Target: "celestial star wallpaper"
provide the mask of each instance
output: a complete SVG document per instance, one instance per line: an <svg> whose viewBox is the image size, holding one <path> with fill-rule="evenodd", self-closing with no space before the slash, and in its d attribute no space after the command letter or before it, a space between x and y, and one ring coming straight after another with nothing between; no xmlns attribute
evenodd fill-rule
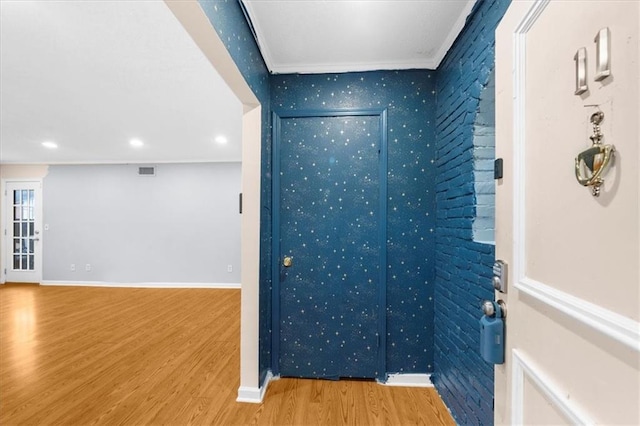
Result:
<svg viewBox="0 0 640 426"><path fill-rule="evenodd" d="M386 272L386 372L427 373L433 370L433 298L435 207L435 80L433 72L416 70L312 75L272 75L271 80L271 104L274 111L283 113L343 109L359 110L373 108L387 109L388 166L387 173L386 251L387 255ZM341 122L316 117L314 125L298 123L294 142L304 139L302 151L292 162L281 151L279 160L292 178L304 181L313 172L326 176L329 181L317 183L318 187L306 189L315 195L309 198L283 199L280 212L282 218L287 218L287 209L304 207L302 214L319 202L320 189L331 188L327 201L334 210L347 207L356 217L325 217L319 226L340 229L348 237L352 224L371 227L376 218L365 215L374 210L364 208L370 200L339 198L335 192L375 194L377 185L372 172L359 166L374 160L360 161L360 157L377 154L377 149L365 151L366 142L346 141ZM313 283L326 282L327 274L337 272L322 269L324 259L331 263L334 249L340 254L335 261L343 268L358 268L358 274L346 276L351 290L341 293L349 311L352 307L355 313L349 323L340 318L342 308L327 306L321 315L328 323L322 325L327 331L336 330L341 335L352 336L344 342L371 341L372 336L358 333L360 321L373 321L366 312L364 301L348 298L348 291L359 291L376 264L365 272L359 257L367 258L347 239L325 239L318 248L322 258L315 263L317 276ZM296 342L285 341L287 325L282 323L297 304L299 288L295 292L286 286L281 289L281 325L283 329L281 349L295 348ZM350 345L342 362L340 375L360 374L360 364L368 362ZM316 323L304 320L296 324L292 317L291 326L302 330L315 341L319 341ZM291 357L282 362L297 369L304 368ZM309 369L309 375L334 374L322 369ZM339 164L334 164L330 175L326 168L332 157ZM331 324L325 317L333 308L336 314ZM307 244L321 244L313 238L304 238ZM327 157L324 147L335 153ZM357 244L370 244L353 237ZM306 163L315 160L316 169ZM318 350L313 352L314 357L320 356ZM335 146L331 147L331 139L335 140ZM286 189L287 181L280 185ZM294 278L286 276L285 282Z"/></svg>

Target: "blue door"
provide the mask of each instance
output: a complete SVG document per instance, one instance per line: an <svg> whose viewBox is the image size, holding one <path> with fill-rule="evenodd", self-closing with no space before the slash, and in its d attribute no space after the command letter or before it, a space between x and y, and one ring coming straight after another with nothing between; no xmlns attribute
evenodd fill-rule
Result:
<svg viewBox="0 0 640 426"><path fill-rule="evenodd" d="M279 283L279 372L282 376L336 378L345 377L372 378L380 376L384 355L380 348L384 327L381 323L380 307L384 300L384 255L381 251L385 237L383 222L386 188L383 125L382 115L294 117L278 119L277 145L279 168L279 225L279 264L277 268Z"/></svg>

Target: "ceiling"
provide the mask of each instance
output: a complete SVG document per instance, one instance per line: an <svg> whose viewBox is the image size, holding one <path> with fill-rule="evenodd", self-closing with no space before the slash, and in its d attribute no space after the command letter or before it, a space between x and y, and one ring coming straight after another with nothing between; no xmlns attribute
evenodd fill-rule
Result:
<svg viewBox="0 0 640 426"><path fill-rule="evenodd" d="M387 69L436 69L461 30L476 0L300 0L296 1L276 0L242 0L255 32L264 58L270 71L274 73L314 73L360 71Z"/></svg>
<svg viewBox="0 0 640 426"><path fill-rule="evenodd" d="M12 1L0 0L0 163L145 163L213 161L240 161L242 106L163 1ZM52 150L41 145L44 141L54 142L58 147ZM136 138L144 144L139 147L130 146L130 140ZM226 137L227 144L215 142L218 136Z"/></svg>
<svg viewBox="0 0 640 426"><path fill-rule="evenodd" d="M163 1L62 1L0 0L0 163L34 163L57 164L90 163L135 163L240 161L242 106ZM386 69L436 68L462 28L476 0L371 0L367 1L331 0L242 0L253 26L267 65L273 73L306 73L341 72ZM43 142L53 142L58 148L45 148ZM137 139L142 146L130 146L131 139ZM215 142L220 135L227 139L225 144Z"/></svg>

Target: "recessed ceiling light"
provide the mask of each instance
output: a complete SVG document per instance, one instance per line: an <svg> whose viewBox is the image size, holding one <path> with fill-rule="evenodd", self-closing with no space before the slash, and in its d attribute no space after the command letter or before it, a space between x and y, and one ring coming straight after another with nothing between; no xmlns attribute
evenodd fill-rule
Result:
<svg viewBox="0 0 640 426"><path fill-rule="evenodd" d="M54 149L58 148L58 146L55 142L51 141L44 141L43 143L42 141L42 146L49 149Z"/></svg>
<svg viewBox="0 0 640 426"><path fill-rule="evenodd" d="M132 147L139 148L143 146L144 146L144 142L142 140L134 138L135 139L131 139L129 142Z"/></svg>
<svg viewBox="0 0 640 426"><path fill-rule="evenodd" d="M214 139L215 141L215 142L221 145L227 144L228 142L227 138L223 136L218 136Z"/></svg>

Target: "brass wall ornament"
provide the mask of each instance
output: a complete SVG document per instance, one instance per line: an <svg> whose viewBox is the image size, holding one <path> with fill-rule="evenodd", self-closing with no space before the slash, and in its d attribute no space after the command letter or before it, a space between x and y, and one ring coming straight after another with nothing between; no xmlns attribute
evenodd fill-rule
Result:
<svg viewBox="0 0 640 426"><path fill-rule="evenodd" d="M576 178L581 185L591 187L593 197L598 197L600 193L600 188L604 181L603 177L614 156L615 148L613 145L607 145L602 143L603 136L600 126L604 118L604 113L600 110L591 115L590 121L593 126L593 135L589 137L592 142L592 146L578 155L575 159L575 174Z"/></svg>

